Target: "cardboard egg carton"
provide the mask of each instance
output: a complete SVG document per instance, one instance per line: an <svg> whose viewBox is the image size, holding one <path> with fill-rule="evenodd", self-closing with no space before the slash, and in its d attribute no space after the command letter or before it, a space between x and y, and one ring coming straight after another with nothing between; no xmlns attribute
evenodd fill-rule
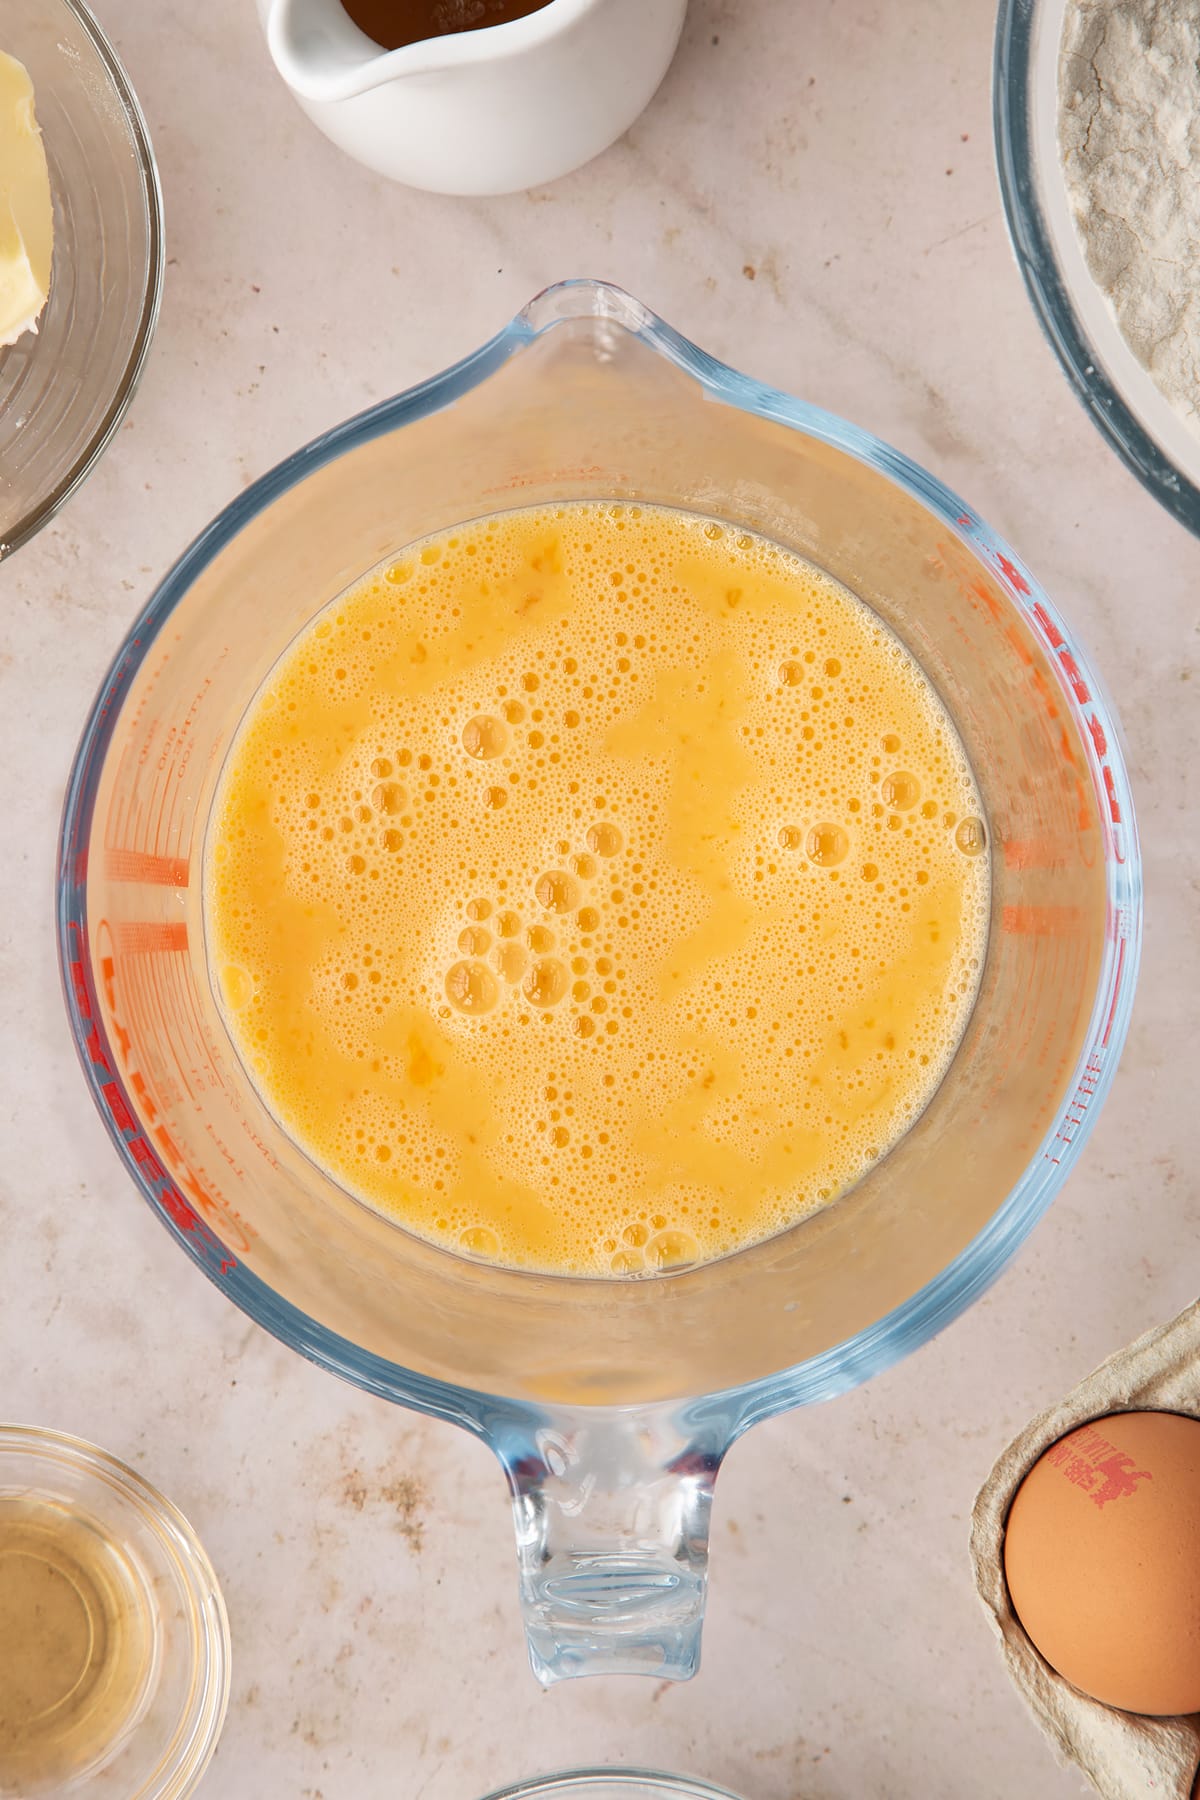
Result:
<svg viewBox="0 0 1200 1800"><path fill-rule="evenodd" d="M1024 1476L1047 1448L1066 1433L1107 1413L1134 1410L1162 1410L1200 1417L1200 1302L1109 1358L1062 1401L1036 1418L999 1458L976 1501L972 1519L971 1554L978 1592L998 1637L1010 1675L1043 1730L1064 1759L1076 1764L1106 1800L1191 1800L1200 1762L1200 1714L1170 1718L1152 1718L1119 1711L1086 1697L1056 1674L1036 1651L1011 1608L1004 1576L1002 1552L1005 1523L1012 1499Z"/></svg>

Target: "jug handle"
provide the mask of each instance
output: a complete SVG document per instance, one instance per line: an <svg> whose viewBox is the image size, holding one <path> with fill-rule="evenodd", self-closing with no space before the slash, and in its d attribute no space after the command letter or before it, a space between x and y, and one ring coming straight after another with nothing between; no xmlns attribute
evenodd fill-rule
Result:
<svg viewBox="0 0 1200 1800"><path fill-rule="evenodd" d="M732 1434L721 1420L696 1420L669 1404L640 1408L583 1408L542 1413L536 1425L494 1445L509 1482L517 1539L520 1593L530 1661L542 1685L588 1674L644 1674L667 1680L687 1680L698 1668L707 1583L709 1525L714 1482Z"/></svg>

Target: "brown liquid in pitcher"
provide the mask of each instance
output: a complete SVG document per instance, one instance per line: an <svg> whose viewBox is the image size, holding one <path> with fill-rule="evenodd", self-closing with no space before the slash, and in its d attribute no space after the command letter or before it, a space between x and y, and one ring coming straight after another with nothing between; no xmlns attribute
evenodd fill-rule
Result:
<svg viewBox="0 0 1200 1800"><path fill-rule="evenodd" d="M440 36L476 30L517 20L544 8L551 0L342 0L344 10L356 26L383 48L390 50Z"/></svg>

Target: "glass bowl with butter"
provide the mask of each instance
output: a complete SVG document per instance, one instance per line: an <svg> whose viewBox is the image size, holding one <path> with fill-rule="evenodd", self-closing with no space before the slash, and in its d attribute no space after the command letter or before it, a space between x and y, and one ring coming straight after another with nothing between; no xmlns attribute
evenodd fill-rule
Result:
<svg viewBox="0 0 1200 1800"><path fill-rule="evenodd" d="M154 156L138 102L111 45L81 0L5 0L0 12L0 560L31 537L81 483L121 422L145 362L159 308L163 268L162 202ZM43 210L47 175L51 210L49 270L46 282Z"/></svg>

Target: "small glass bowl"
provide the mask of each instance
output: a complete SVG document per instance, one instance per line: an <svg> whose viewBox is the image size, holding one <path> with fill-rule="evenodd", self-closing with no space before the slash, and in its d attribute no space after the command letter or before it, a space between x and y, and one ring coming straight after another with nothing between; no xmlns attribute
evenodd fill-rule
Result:
<svg viewBox="0 0 1200 1800"><path fill-rule="evenodd" d="M215 1750L226 1712L230 1678L230 1642L225 1608L211 1563L184 1516L136 1473L100 1449L71 1436L31 1427L0 1425L0 1697L6 1716L0 1738L0 1796L34 1800L184 1800L196 1787ZM24 1623L21 1658L5 1662L4 1647ZM30 1614L42 1620L40 1636L27 1631Z"/></svg>
<svg viewBox="0 0 1200 1800"><path fill-rule="evenodd" d="M1138 479L1185 527L1200 535L1200 436L1171 405L1125 341L1109 303L1089 271L1071 212L1058 146L1058 91L1060 50L1067 0L1000 0L995 47L993 98L994 129L1000 188L1014 252L1036 314L1073 388L1099 429Z"/></svg>
<svg viewBox="0 0 1200 1800"><path fill-rule="evenodd" d="M159 310L163 271L162 201L154 156L138 102L113 50L82 0L4 0L0 13L0 47L26 65L33 83L35 109L47 154L54 205L54 237L50 292L37 332L27 332L0 353L0 561L35 533L81 483L120 424L142 372Z"/></svg>
<svg viewBox="0 0 1200 1800"><path fill-rule="evenodd" d="M551 1797L555 1800L737 1800L728 1791L690 1778L637 1769L583 1769L536 1778L488 1795L485 1800L532 1800Z"/></svg>

